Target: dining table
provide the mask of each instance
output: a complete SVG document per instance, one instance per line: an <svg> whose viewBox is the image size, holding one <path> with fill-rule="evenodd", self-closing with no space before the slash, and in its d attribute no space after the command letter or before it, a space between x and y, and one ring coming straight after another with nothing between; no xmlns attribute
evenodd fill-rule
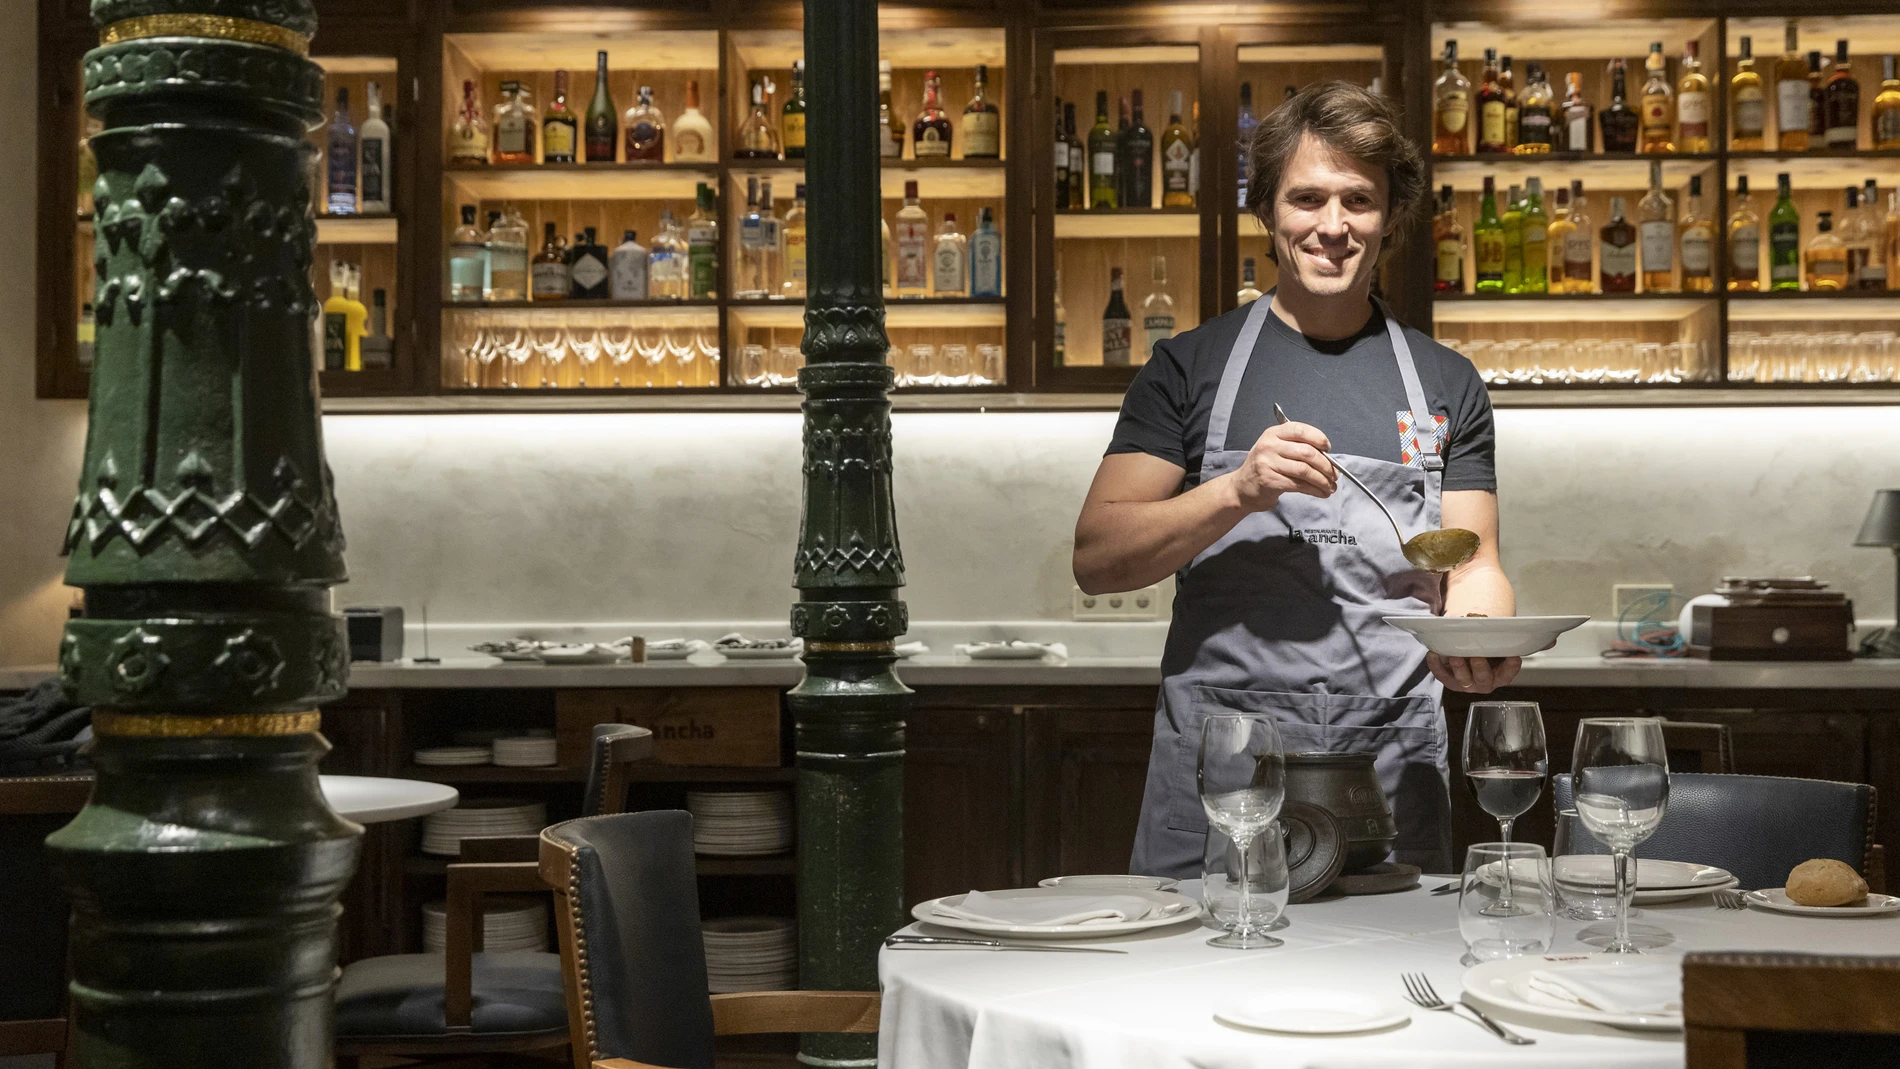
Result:
<svg viewBox="0 0 1900 1069"><path fill-rule="evenodd" d="M1536 1043L1510 1046L1479 1025L1465 1012L1428 1011L1406 1003L1402 974L1422 972L1445 1001L1458 1001L1464 971L1458 895L1431 893L1456 877L1427 877L1418 888L1393 894L1326 897L1287 907L1281 947L1243 951L1211 947L1206 919L1073 944L1123 951L1106 953L946 948L882 949L879 961L882 1000L878 1064L889 1069L1438 1069L1569 1067L1573 1069L1681 1069L1685 1061L1682 1032L1633 1030L1493 1010L1490 1015ZM1785 951L1847 955L1900 954L1900 915L1841 917L1792 916L1755 909L1721 909L1706 895L1683 902L1643 906L1633 922L1660 944L1645 956L1673 960L1690 951ZM1297 999L1323 989L1389 997L1411 1020L1387 1030L1335 1036L1307 1036L1250 1030L1216 1020L1215 1009L1239 999L1280 992ZM1557 918L1551 954L1590 953L1604 923ZM928 924L911 924L902 933L961 937L969 934ZM1198 898L1198 880L1180 889Z"/></svg>

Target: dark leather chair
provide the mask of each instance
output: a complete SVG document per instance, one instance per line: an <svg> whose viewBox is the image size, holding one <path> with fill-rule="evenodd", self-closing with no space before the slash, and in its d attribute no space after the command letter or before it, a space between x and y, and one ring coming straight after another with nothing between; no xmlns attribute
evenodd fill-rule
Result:
<svg viewBox="0 0 1900 1069"><path fill-rule="evenodd" d="M45 837L70 822L89 796L93 782L91 775L0 777L0 919L0 1024L0 1056L53 1054L56 1066L63 1064L70 1026L66 1000L70 901L51 868L45 846Z"/></svg>
<svg viewBox="0 0 1900 1069"><path fill-rule="evenodd" d="M651 756L653 734L650 729L622 723L604 723L594 725L591 754L582 811L583 817L625 812L630 765Z"/></svg>
<svg viewBox="0 0 1900 1069"><path fill-rule="evenodd" d="M544 880L554 889L576 1069L713 1068L715 1035L779 1032L876 1032L880 1002L877 993L809 991L709 995L697 893L691 816L683 811L667 810L575 819L542 831L540 861Z"/></svg>
<svg viewBox="0 0 1900 1069"><path fill-rule="evenodd" d="M1875 790L1866 785L1793 778L1712 774L1674 773L1669 776L1670 790L1666 816L1657 833L1636 848L1636 857L1717 865L1734 873L1743 889L1780 888L1795 865L1813 858L1835 858L1848 864L1875 883L1881 873L1874 860ZM1558 811L1573 808L1570 774L1553 776L1553 795ZM1597 852L1609 852L1585 833L1580 838Z"/></svg>
<svg viewBox="0 0 1900 1069"><path fill-rule="evenodd" d="M1900 957L1835 957L1790 953L1702 953L1687 954L1682 965L1686 1069L1811 1069L1815 1067L1900 1065Z"/></svg>

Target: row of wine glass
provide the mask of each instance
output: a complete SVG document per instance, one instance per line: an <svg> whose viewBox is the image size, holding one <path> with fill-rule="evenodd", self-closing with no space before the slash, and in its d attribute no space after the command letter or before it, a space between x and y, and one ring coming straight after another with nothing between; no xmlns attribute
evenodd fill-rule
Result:
<svg viewBox="0 0 1900 1069"><path fill-rule="evenodd" d="M703 316L635 316L630 314L508 311L467 311L450 316L449 347L460 379L451 382L461 388L517 388L708 387L720 384L720 355L717 321Z"/></svg>
<svg viewBox="0 0 1900 1069"><path fill-rule="evenodd" d="M1597 384L1623 385L1670 384L1711 380L1715 377L1709 344L1705 341L1658 342L1624 338L1537 339L1514 337L1496 340L1443 338L1439 341L1470 359L1487 383L1495 385Z"/></svg>

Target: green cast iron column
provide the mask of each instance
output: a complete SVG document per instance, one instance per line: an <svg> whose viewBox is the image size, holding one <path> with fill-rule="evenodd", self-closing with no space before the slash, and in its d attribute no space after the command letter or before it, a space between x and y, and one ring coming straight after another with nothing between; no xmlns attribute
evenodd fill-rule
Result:
<svg viewBox="0 0 1900 1069"><path fill-rule="evenodd" d="M902 925L902 771L907 690L892 674L894 638L908 629L906 607L895 595L904 582L892 491L890 407L880 263L882 253L875 0L805 0L809 285L804 338L803 518L795 571L800 598L792 613L792 631L806 640L806 676L788 697L797 725L801 986L807 989L877 990L876 961L882 938ZM798 1057L808 1065L874 1065L876 1037L806 1035Z"/></svg>
<svg viewBox="0 0 1900 1069"><path fill-rule="evenodd" d="M329 1062L337 897L354 868L361 829L332 813L319 791L316 763L325 751L316 706L345 692L348 646L327 589L344 579L343 540L321 441L313 360L312 222L304 130L321 117L322 71L304 56L316 23L310 0L93 0L102 43L83 60L87 109L105 125L91 141L100 167L94 192L97 340L85 461L65 542L68 582L85 590L87 616L68 625L59 656L66 689L94 710L96 786L88 806L47 842L76 903L71 948L74 1062L85 1069L321 1069Z"/></svg>

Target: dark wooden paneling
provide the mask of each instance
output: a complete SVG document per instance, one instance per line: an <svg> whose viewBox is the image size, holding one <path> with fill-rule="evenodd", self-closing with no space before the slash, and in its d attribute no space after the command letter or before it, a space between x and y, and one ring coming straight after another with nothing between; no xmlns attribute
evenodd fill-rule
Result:
<svg viewBox="0 0 1900 1069"><path fill-rule="evenodd" d="M1151 707L1111 709L1033 708L1026 711L1025 824L1026 884L1053 875L1126 872L1133 845L1152 742L1154 711Z"/></svg>
<svg viewBox="0 0 1900 1069"><path fill-rule="evenodd" d="M1017 818L1019 734L1015 712L1010 707L973 708L913 708L906 717L906 754L904 776L905 905L948 894L1021 885L1022 866Z"/></svg>

